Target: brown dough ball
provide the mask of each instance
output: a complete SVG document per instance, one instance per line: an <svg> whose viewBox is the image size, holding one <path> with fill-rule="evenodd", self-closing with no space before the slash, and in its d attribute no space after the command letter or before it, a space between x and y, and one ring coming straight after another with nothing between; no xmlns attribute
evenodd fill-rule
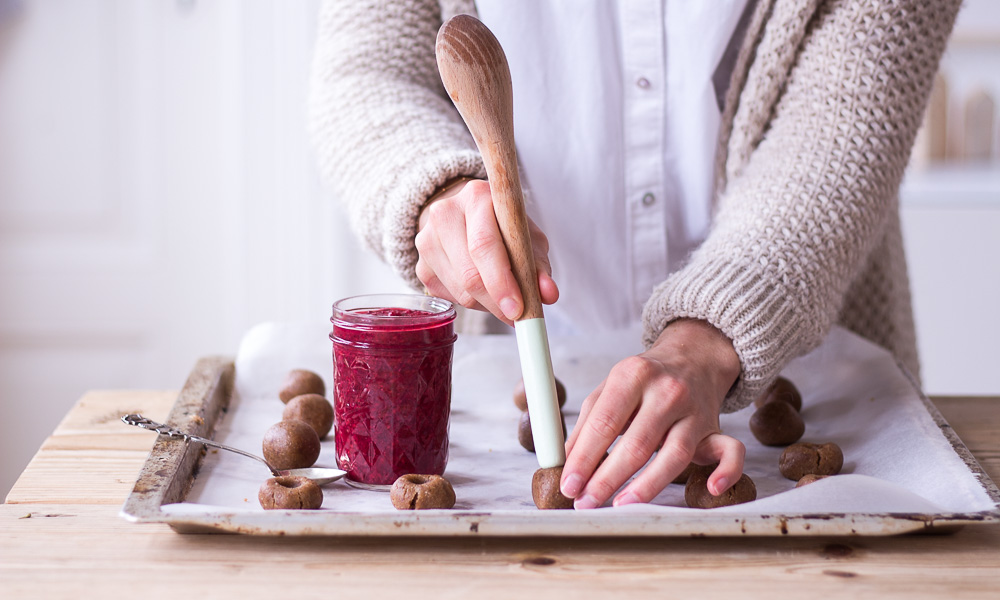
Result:
<svg viewBox="0 0 1000 600"><path fill-rule="evenodd" d="M785 449L779 459L779 470L783 476L794 481L798 481L807 475L833 475L838 474L843 466L844 457L842 451L836 443L819 444L804 442L791 445Z"/></svg>
<svg viewBox="0 0 1000 600"><path fill-rule="evenodd" d="M528 412L522 412L518 424L518 440L522 447L531 452L535 451L532 432L530 426L530 420Z"/></svg>
<svg viewBox="0 0 1000 600"><path fill-rule="evenodd" d="M822 479L829 477L829 475L824 475L808 474L799 479L795 486L796 488L801 487Z"/></svg>
<svg viewBox="0 0 1000 600"><path fill-rule="evenodd" d="M318 437L322 439L328 434L332 427L334 419L334 413L332 405L324 396L317 394L304 394L291 399L284 408L282 415L282 420L299 420L307 423L314 429Z"/></svg>
<svg viewBox="0 0 1000 600"><path fill-rule="evenodd" d="M706 466L695 466L692 470L685 487L685 503L692 508L715 508L749 502L755 500L757 495L755 483L745 474L741 475L740 479L727 490L718 496L711 495L707 487L708 478L718 465L708 465Z"/></svg>
<svg viewBox="0 0 1000 600"><path fill-rule="evenodd" d="M514 396L514 404L522 411L527 411L527 401L523 379L521 379L515 387ZM559 407L561 408L565 405L567 397L566 389L559 379L555 377L555 383Z"/></svg>
<svg viewBox="0 0 1000 600"><path fill-rule="evenodd" d="M574 500L561 494L560 487L560 482L563 466L539 469L534 472L532 479L532 496L537 509L572 509Z"/></svg>
<svg viewBox="0 0 1000 600"><path fill-rule="evenodd" d="M789 380L783 377L778 377L774 382L761 396L756 399L754 403L757 408L761 408L766 404L773 402L784 402L789 404L799 413L802 407L802 398L800 393L793 383Z"/></svg>
<svg viewBox="0 0 1000 600"><path fill-rule="evenodd" d="M752 433L762 444L770 446L782 446L792 444L801 438L805 430L805 424L799 413L790 404L783 402L771 402L758 409L751 417L749 423Z"/></svg>
<svg viewBox="0 0 1000 600"><path fill-rule="evenodd" d="M698 466L693 463L689 463L672 481L672 483L679 484L683 484L687 482L689 478L691 473Z"/></svg>
<svg viewBox="0 0 1000 600"><path fill-rule="evenodd" d="M262 445L264 457L274 468L281 470L311 467L316 461L319 456L321 448L319 438L314 429L305 422L297 420L285 420L271 426L265 434Z"/></svg>
<svg viewBox="0 0 1000 600"><path fill-rule="evenodd" d="M282 402L287 404L292 398L306 394L317 394L323 396L325 395L325 385L321 377L317 374L308 370L298 369L294 369L289 372L279 392L279 397Z"/></svg>
<svg viewBox="0 0 1000 600"><path fill-rule="evenodd" d="M527 411L527 403L525 387L523 379L522 379L517 382L514 390L513 397L514 403L517 408L522 411Z"/></svg>
<svg viewBox="0 0 1000 600"><path fill-rule="evenodd" d="M269 479L263 483L259 489L258 498L260 504L265 510L284 509L317 509L321 507L323 499L323 495L318 485L306 477L285 476Z"/></svg>
<svg viewBox="0 0 1000 600"><path fill-rule="evenodd" d="M456 497L452 484L446 479L439 475L406 474L399 477L392 485L390 491L390 499L394 507L399 510L448 509L455 507Z"/></svg>
<svg viewBox="0 0 1000 600"><path fill-rule="evenodd" d="M529 413L526 411L520 415L518 426L518 441L524 448L530 452L535 452L535 449L531 427ZM562 431L565 440L567 433L567 429L564 416L560 415L561 417Z"/></svg>

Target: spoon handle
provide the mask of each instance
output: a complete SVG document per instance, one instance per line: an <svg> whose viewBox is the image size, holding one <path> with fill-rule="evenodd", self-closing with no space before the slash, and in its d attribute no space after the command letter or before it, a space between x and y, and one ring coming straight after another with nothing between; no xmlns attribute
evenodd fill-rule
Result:
<svg viewBox="0 0 1000 600"><path fill-rule="evenodd" d="M276 476L282 475L281 471L275 469L264 459L248 452L229 446L195 435L184 432L146 418L139 414L128 414L121 417L123 423L152 431L174 438L180 438L186 441L194 441L212 447L233 452L258 461L262 463Z"/></svg>

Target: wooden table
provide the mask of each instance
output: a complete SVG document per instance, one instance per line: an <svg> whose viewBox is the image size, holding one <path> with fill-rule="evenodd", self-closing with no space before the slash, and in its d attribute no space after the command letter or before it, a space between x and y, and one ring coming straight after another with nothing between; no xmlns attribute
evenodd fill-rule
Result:
<svg viewBox="0 0 1000 600"><path fill-rule="evenodd" d="M25 470L0 508L0 598L269 598L386 597L390 592L409 598L511 598L538 591L558 597L755 598L1000 598L1000 526L970 526L955 534L877 538L577 539L385 539L248 537L231 535L179 535L163 524L135 525L117 516L155 437L117 422L121 414L138 411L158 421L166 418L177 392L115 391L89 393L70 411ZM995 482L1000 480L1000 398L939 398L934 401Z"/></svg>

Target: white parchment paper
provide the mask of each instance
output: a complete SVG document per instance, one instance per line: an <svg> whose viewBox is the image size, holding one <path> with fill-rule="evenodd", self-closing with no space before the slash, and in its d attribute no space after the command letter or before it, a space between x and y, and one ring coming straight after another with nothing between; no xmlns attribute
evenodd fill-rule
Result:
<svg viewBox="0 0 1000 600"><path fill-rule="evenodd" d="M950 512L974 512L994 509L992 501L931 418L913 386L888 352L842 329L835 329L820 347L790 364L784 373L803 394L806 431L802 441L838 443L845 453L843 475L798 488L779 474L777 465L782 449L762 446L751 434L747 423L754 407L721 417L724 432L741 440L747 447L745 472L755 481L759 493L756 502L714 510L743 514ZM530 495L530 479L538 463L517 442L518 409L512 403L512 391L520 376L514 336L461 336L455 347L450 459L446 474L456 488L457 509L497 512L536 510ZM332 350L325 324L261 324L247 333L237 354L235 397L216 433L216 440L260 454L263 432L281 418L283 406L276 395L286 373L293 368L307 368L324 376L330 398L332 379ZM567 424L572 429L582 401L618 360L641 350L637 331L588 338L551 338L554 371L568 389ZM211 510L260 511L256 491L269 474L260 464L237 455L212 450L207 456L185 504L163 506L165 512L190 514ZM395 512L386 493L354 489L340 481L325 487L323 511ZM602 512L693 511L684 505L682 485L671 485L649 505L597 509ZM325 441L317 466L336 467L332 432Z"/></svg>

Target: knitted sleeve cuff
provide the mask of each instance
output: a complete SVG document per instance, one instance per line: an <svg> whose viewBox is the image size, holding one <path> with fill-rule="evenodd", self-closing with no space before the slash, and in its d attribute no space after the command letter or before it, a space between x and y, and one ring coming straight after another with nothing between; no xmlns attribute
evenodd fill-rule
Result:
<svg viewBox="0 0 1000 600"><path fill-rule="evenodd" d="M437 154L421 155L394 179L379 186L375 193L385 198L385 212L380 216L381 224L379 229L382 233L381 245L384 259L405 282L415 290L423 290L423 285L414 273L418 257L414 242L417 231L419 216L424 205L432 195L449 181L459 177L485 178L485 171L479 153L473 150L455 151L443 151Z"/></svg>
<svg viewBox="0 0 1000 600"><path fill-rule="evenodd" d="M803 351L803 346L816 345L822 340L822 332L816 323L810 328L806 320L796 315L789 299L792 291L778 281L770 280L751 265L737 263L721 258L699 259L670 277L654 291L643 310L644 344L649 348L672 321L683 318L704 320L723 332L732 342L741 363L741 374L722 405L722 412L733 412L746 406L759 396L778 375L783 365Z"/></svg>

